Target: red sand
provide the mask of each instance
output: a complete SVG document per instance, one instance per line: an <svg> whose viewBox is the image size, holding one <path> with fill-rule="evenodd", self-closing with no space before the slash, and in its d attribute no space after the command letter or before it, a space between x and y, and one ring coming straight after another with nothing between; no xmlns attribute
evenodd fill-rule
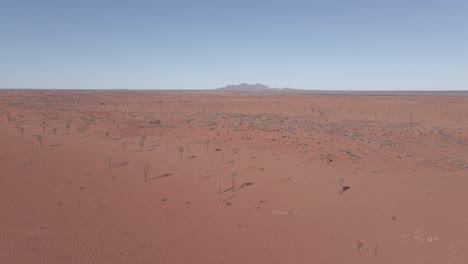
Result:
<svg viewBox="0 0 468 264"><path fill-rule="evenodd" d="M140 92L92 92L0 91L0 263L349 263L468 263L468 96L398 96L258 94ZM339 195L339 177L350 189ZM147 136L141 152L139 144L142 136ZM144 163L150 166L145 182ZM235 175L235 191L230 190Z"/></svg>

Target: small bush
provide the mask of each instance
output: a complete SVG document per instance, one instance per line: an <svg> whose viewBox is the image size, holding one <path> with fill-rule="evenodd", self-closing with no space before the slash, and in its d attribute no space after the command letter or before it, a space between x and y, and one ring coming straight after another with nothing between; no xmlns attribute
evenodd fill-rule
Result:
<svg viewBox="0 0 468 264"><path fill-rule="evenodd" d="M184 148L183 147L179 147L178 151L180 152L180 159L182 160Z"/></svg>
<svg viewBox="0 0 468 264"><path fill-rule="evenodd" d="M147 181L147 175L149 174L150 168L149 164L148 162L144 162L143 166L143 170L144 174L145 182Z"/></svg>

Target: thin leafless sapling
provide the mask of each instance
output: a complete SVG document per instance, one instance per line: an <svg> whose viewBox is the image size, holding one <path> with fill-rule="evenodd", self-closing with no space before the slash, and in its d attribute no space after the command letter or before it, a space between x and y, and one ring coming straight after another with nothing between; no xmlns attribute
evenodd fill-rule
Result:
<svg viewBox="0 0 468 264"><path fill-rule="evenodd" d="M147 175L149 174L150 168L149 163L145 161L143 165L143 170L145 179L145 183L147 180Z"/></svg>
<svg viewBox="0 0 468 264"><path fill-rule="evenodd" d="M180 152L180 159L182 160L184 148L183 147L179 147L178 151Z"/></svg>
<svg viewBox="0 0 468 264"><path fill-rule="evenodd" d="M43 139L42 135L37 135L37 139L39 143L40 147L41 149L42 147L42 143Z"/></svg>
<svg viewBox="0 0 468 264"><path fill-rule="evenodd" d="M232 172L231 174L232 186L232 190L234 193L235 189L235 180L238 175L237 172Z"/></svg>

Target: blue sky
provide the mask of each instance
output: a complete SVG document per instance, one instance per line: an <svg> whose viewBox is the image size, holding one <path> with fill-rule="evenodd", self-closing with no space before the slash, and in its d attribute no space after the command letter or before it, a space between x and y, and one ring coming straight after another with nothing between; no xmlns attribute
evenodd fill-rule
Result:
<svg viewBox="0 0 468 264"><path fill-rule="evenodd" d="M468 89L468 0L454 0L441 1L427 0L379 0L279 1L233 0L187 1L173 0L163 1L35 0L0 0L0 88L154 89L209 89L237 83L262 83L275 87L290 87L306 89L365 90L453 90Z"/></svg>

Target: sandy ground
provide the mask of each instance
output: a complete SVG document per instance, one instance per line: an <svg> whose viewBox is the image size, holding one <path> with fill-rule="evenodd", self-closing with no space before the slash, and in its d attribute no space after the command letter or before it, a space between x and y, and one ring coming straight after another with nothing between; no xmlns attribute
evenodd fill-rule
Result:
<svg viewBox="0 0 468 264"><path fill-rule="evenodd" d="M262 263L450 263L468 263L468 96L393 96L205 93L0 91L0 263ZM350 188L340 194L343 185Z"/></svg>

